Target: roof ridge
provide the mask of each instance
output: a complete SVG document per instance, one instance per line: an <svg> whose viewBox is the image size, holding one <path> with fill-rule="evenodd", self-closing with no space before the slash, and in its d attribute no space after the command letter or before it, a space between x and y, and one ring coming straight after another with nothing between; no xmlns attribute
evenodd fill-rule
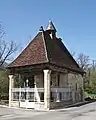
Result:
<svg viewBox="0 0 96 120"><path fill-rule="evenodd" d="M47 50L45 41L44 32L43 30L42 32L42 37L44 45L45 50L45 54L47 61L48 62L49 62Z"/></svg>

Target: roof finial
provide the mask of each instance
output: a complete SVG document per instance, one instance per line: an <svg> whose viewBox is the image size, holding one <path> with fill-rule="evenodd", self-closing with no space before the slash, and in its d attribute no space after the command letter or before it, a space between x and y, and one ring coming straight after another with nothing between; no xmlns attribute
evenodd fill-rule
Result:
<svg viewBox="0 0 96 120"><path fill-rule="evenodd" d="M56 29L52 21L49 21L48 25L46 29L47 30L51 30L55 32L56 32Z"/></svg>
<svg viewBox="0 0 96 120"><path fill-rule="evenodd" d="M44 31L43 26L40 26L39 31L42 32Z"/></svg>

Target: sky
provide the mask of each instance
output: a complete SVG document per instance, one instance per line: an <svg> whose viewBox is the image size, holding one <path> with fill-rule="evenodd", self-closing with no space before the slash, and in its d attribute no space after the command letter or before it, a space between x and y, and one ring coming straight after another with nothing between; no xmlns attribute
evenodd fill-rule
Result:
<svg viewBox="0 0 96 120"><path fill-rule="evenodd" d="M24 47L31 41L29 40L34 38L34 37L38 32L41 25L42 25L45 30L49 20L52 20L57 30L57 36L61 38L62 38L63 42L67 47L69 50L75 52L76 54L83 53L86 55L90 56L91 59L96 59L96 0L0 0L0 20L2 24L2 26L6 34L6 41L12 40L16 42L20 47L20 50L25 48Z"/></svg>

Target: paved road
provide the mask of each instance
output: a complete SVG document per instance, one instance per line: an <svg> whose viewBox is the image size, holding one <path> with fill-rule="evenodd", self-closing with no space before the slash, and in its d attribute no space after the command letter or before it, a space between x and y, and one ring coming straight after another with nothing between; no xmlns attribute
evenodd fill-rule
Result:
<svg viewBox="0 0 96 120"><path fill-rule="evenodd" d="M92 103L89 104L85 105L84 105L80 107L76 107L59 110L46 112L40 112L32 110L19 109L11 108L0 107L0 120L96 120L96 102Z"/></svg>

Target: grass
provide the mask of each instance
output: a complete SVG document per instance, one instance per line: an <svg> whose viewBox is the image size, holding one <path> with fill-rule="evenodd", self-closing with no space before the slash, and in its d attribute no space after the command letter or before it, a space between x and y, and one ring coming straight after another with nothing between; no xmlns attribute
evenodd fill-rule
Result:
<svg viewBox="0 0 96 120"><path fill-rule="evenodd" d="M85 98L87 98L96 99L96 94L89 93L85 92L84 95L85 93Z"/></svg>

